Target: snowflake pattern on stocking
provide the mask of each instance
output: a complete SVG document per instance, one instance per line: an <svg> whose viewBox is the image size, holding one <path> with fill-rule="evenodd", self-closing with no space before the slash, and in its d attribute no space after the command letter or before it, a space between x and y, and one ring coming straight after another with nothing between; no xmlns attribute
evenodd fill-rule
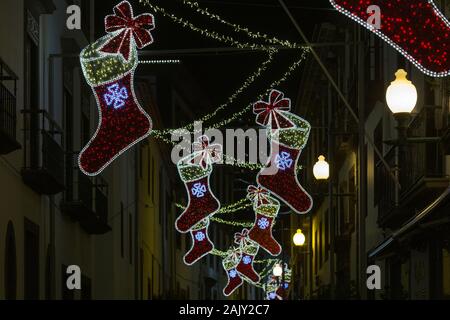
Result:
<svg viewBox="0 0 450 320"><path fill-rule="evenodd" d="M206 192L206 186L204 184L200 183L195 183L191 190L192 191L192 195L197 196L195 197L200 198L204 196Z"/></svg>
<svg viewBox="0 0 450 320"><path fill-rule="evenodd" d="M115 84L110 85L107 89L109 93L105 93L104 96L105 101L108 107L113 105L114 109L118 109L124 106L125 104L125 100L128 99L128 95L126 87L119 87L119 83L115 83Z"/></svg>
<svg viewBox="0 0 450 320"><path fill-rule="evenodd" d="M263 217L258 220L258 227L263 230L264 230L269 226L269 222L267 218Z"/></svg>
<svg viewBox="0 0 450 320"><path fill-rule="evenodd" d="M276 156L275 161L276 164L278 169L282 170L286 170L287 168L291 168L293 161L291 158L290 154L287 152L282 152L282 153Z"/></svg>
<svg viewBox="0 0 450 320"><path fill-rule="evenodd" d="M243 257L242 260L245 265L247 265L251 263L252 261L251 257L246 255L246 256Z"/></svg>
<svg viewBox="0 0 450 320"><path fill-rule="evenodd" d="M205 238L205 234L202 232L200 231L196 233L195 238L198 241L203 241Z"/></svg>

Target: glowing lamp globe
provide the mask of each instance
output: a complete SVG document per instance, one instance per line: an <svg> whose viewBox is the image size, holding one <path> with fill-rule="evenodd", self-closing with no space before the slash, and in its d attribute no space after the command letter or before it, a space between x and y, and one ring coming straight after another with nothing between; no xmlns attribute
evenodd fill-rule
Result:
<svg viewBox="0 0 450 320"><path fill-rule="evenodd" d="M313 170L314 177L318 180L325 180L329 178L329 164L325 161L325 157L322 155L318 157L318 162L314 165Z"/></svg>
<svg viewBox="0 0 450 320"><path fill-rule="evenodd" d="M293 241L296 246L303 246L305 244L305 240L306 240L305 236L302 232L301 229L298 229L296 233L293 237Z"/></svg>
<svg viewBox="0 0 450 320"><path fill-rule="evenodd" d="M407 79L407 73L404 69L400 69L395 73L396 79L391 84L388 88L386 92L386 98L387 104L389 108L394 114L403 113L411 113L415 107L417 102L418 97L416 88L412 82Z"/></svg>
<svg viewBox="0 0 450 320"><path fill-rule="evenodd" d="M277 277L278 277L282 276L283 270L280 264L275 264L274 268L273 269L273 275Z"/></svg>

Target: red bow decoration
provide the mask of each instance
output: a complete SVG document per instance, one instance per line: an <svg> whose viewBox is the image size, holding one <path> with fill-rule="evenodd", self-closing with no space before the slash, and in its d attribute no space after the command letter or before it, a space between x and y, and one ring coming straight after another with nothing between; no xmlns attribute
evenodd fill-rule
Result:
<svg viewBox="0 0 450 320"><path fill-rule="evenodd" d="M153 15L146 13L133 17L133 9L128 1L123 1L114 7L114 15L108 15L105 19L105 31L114 35L111 39L106 42L100 50L106 53L120 53L128 62L131 52L132 41L140 49L152 43L153 39L150 30L154 29L154 19Z"/></svg>
<svg viewBox="0 0 450 320"><path fill-rule="evenodd" d="M269 126L273 129L284 128L288 128L295 127L294 123L284 116L280 111L290 111L291 103L290 98L284 98L284 94L277 90L272 90L270 93L268 102L264 101L259 101L253 104L253 111L257 116L255 122L263 126Z"/></svg>
<svg viewBox="0 0 450 320"><path fill-rule="evenodd" d="M233 248L228 250L227 253L226 258L224 259L228 259L228 260L233 262L237 264L239 262L241 255L241 250L233 247Z"/></svg>
<svg viewBox="0 0 450 320"><path fill-rule="evenodd" d="M249 230L245 228L240 232L235 233L234 238L234 242L242 247L244 246L249 239L248 237L249 231Z"/></svg>
<svg viewBox="0 0 450 320"><path fill-rule="evenodd" d="M222 145L218 144L210 144L210 139L206 136L202 136L198 138L198 142L193 142L193 150L196 155L192 162L200 165L204 170L210 164L219 162L221 160L222 150Z"/></svg>
<svg viewBox="0 0 450 320"><path fill-rule="evenodd" d="M251 185L247 187L247 198L252 201L259 206L259 205L263 204L267 204L271 202L269 200L268 198L270 194L269 191L259 186L258 187Z"/></svg>

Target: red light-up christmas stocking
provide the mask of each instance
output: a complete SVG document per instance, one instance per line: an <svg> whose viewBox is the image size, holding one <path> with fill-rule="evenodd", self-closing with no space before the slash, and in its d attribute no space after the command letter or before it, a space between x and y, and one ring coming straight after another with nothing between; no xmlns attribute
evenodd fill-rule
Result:
<svg viewBox="0 0 450 320"><path fill-rule="evenodd" d="M393 0L330 0L331 4L339 11L353 19L379 36L417 66L423 72L432 76L445 76L450 74L450 23L431 0L409 0L405 1ZM373 26L374 14L379 15L380 22L379 26Z"/></svg>
<svg viewBox="0 0 450 320"><path fill-rule="evenodd" d="M259 249L259 245L248 238L248 230L244 229L242 233L235 233L235 242L240 245L241 253L241 258L238 265L237 264L236 270L247 280L253 283L256 283L260 281L260 278L258 274L254 269L253 262L254 264L254 259Z"/></svg>
<svg viewBox="0 0 450 320"><path fill-rule="evenodd" d="M280 207L280 203L275 199L270 196L268 191L262 188L252 186L248 186L248 198L254 202L253 208L256 214L254 226L251 229L248 234L249 238L259 244L259 246L265 250L270 254L274 256L279 255L282 249L279 243L274 238L272 234L272 229Z"/></svg>
<svg viewBox="0 0 450 320"><path fill-rule="evenodd" d="M278 280L273 276L269 276L267 283L264 284L264 290L266 293L266 299L269 300L276 300L277 298L277 296L276 291L279 286L278 285Z"/></svg>
<svg viewBox="0 0 450 320"><path fill-rule="evenodd" d="M137 48L141 48L153 42L150 31L154 26L153 16L145 13L134 18L131 6L126 0L114 7L115 14L106 17L105 24L108 34L85 48L80 55L80 59L84 76L94 92L99 112L99 123L95 134L79 155L79 166L82 172L88 175L97 175L122 153L135 144L149 135L152 125L150 118L137 102L133 87L134 72L138 63Z"/></svg>
<svg viewBox="0 0 450 320"><path fill-rule="evenodd" d="M208 219L204 219L193 227L190 232L192 237L192 246L188 253L184 257L184 262L188 265L192 265L213 250L214 246L210 240L208 236L208 231L209 221Z"/></svg>
<svg viewBox="0 0 450 320"><path fill-rule="evenodd" d="M242 285L243 281L236 269L240 259L240 251L236 249L231 249L233 250L229 250L227 256L223 259L222 263L223 267L227 274L228 279L227 284L223 290L223 295L227 296L231 295L234 291Z"/></svg>
<svg viewBox="0 0 450 320"><path fill-rule="evenodd" d="M202 136L199 143L193 143L195 152L179 161L178 166L179 175L185 184L189 200L186 208L176 221L176 229L180 232L184 233L189 231L197 223L218 211L220 207L220 202L210 190L210 177L214 163L220 160L222 146L217 144L209 144L209 138Z"/></svg>
<svg viewBox="0 0 450 320"><path fill-rule="evenodd" d="M267 127L271 141L271 154L265 168L260 171L257 177L258 184L267 189L274 195L280 199L294 211L301 214L306 213L312 208L312 198L303 188L300 184L297 177L298 165L298 161L301 151L306 144L309 136L310 126L308 122L286 110L290 110L290 99L284 98L284 94L274 89L270 95L269 102L260 101L254 104L254 111L257 115L257 123Z"/></svg>

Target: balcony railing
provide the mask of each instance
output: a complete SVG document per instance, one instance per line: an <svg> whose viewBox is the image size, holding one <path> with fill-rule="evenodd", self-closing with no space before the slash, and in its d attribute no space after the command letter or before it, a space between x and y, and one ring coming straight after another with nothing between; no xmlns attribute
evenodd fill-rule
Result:
<svg viewBox="0 0 450 320"><path fill-rule="evenodd" d="M102 234L112 230L108 225L108 184L100 177L91 178L82 173L79 168L73 165L74 161L72 162L73 154L69 154L66 163L66 190L61 205L61 210L80 223L87 233L92 234Z"/></svg>
<svg viewBox="0 0 450 320"><path fill-rule="evenodd" d="M411 190L413 188L424 179L437 178L444 178L444 169L443 162L444 156L442 148L439 142L428 142L426 143L412 143L407 145L404 149L404 153L400 152L399 159L401 164L400 177L400 181L402 188L400 198L406 197ZM424 107L418 115L413 120L409 127L408 132L408 137L433 137L438 135L438 131L436 130L434 125L435 119L434 109Z"/></svg>
<svg viewBox="0 0 450 320"><path fill-rule="evenodd" d="M0 154L6 154L21 148L16 139L16 105L17 77L0 58ZM7 81L11 85L7 86Z"/></svg>
<svg viewBox="0 0 450 320"><path fill-rule="evenodd" d="M30 109L22 110L24 121L24 166L22 169L22 177L25 183L38 193L50 195L58 193L64 190L64 152L61 144L63 132L56 122L50 116L45 110Z"/></svg>
<svg viewBox="0 0 450 320"><path fill-rule="evenodd" d="M444 171L444 150L440 141L431 140L426 142L411 142L404 146L393 147L385 157L385 159L391 168L398 168L397 174L401 188L397 187L380 161L376 166L376 170L375 197L378 202L379 213L378 218L379 224L386 227L397 227L406 221L415 211L434 199L449 183ZM440 133L435 128L435 117L433 108L424 107L410 124L408 131L408 138L438 137ZM396 161L396 152L398 156Z"/></svg>

